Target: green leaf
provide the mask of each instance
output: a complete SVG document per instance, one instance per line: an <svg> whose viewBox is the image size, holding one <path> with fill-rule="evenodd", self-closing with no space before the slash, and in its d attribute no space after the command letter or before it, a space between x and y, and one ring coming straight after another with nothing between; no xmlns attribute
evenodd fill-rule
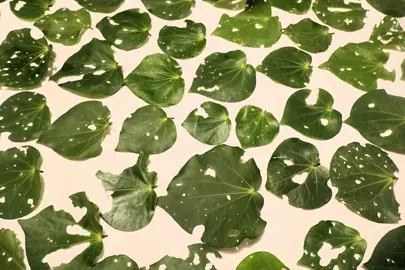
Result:
<svg viewBox="0 0 405 270"><path fill-rule="evenodd" d="M249 255L241 261L241 263L237 266L236 270L256 270L260 269L267 270L289 270L277 257L270 253L266 252L256 252Z"/></svg>
<svg viewBox="0 0 405 270"><path fill-rule="evenodd" d="M168 107L178 104L183 97L185 84L182 75L182 70L178 63L168 55L156 53L145 57L142 61L125 79L125 83L132 92L147 103L161 107Z"/></svg>
<svg viewBox="0 0 405 270"><path fill-rule="evenodd" d="M11 0L10 3L10 8L14 15L23 20L30 21L35 21L44 15L53 5L55 1L56 0Z"/></svg>
<svg viewBox="0 0 405 270"><path fill-rule="evenodd" d="M147 10L152 14L162 19L169 20L175 20L182 19L189 16L191 14L192 10L195 6L195 0L175 0L167 1L145 0L141 0Z"/></svg>
<svg viewBox="0 0 405 270"><path fill-rule="evenodd" d="M170 26L165 26L160 30L158 40L158 44L161 50L166 53L172 57L182 59L187 59L191 58L196 57L201 54L204 49L206 45L206 29L203 23L196 23L190 20L185 20L186 24L187 24L185 28Z"/></svg>
<svg viewBox="0 0 405 270"><path fill-rule="evenodd" d="M329 32L329 28L315 22L308 18L306 18L297 23L289 25L284 31L283 33L287 35L300 49L307 51L311 53L316 53L325 52L329 47L332 41L332 33Z"/></svg>
<svg viewBox="0 0 405 270"><path fill-rule="evenodd" d="M356 31L364 27L365 24L364 21L366 17L367 10L363 8L359 0L355 0L348 3L344 0L316 0L313 5L313 11L317 16L319 20L335 29L351 32Z"/></svg>
<svg viewBox="0 0 405 270"><path fill-rule="evenodd" d="M397 223L400 219L400 215L398 211L399 204L397 203L393 189L394 185L398 179L395 175L398 171L397 167L387 154L379 148L370 144L363 146L360 143L354 142L346 146L340 147L333 156L331 163L331 181L333 185L338 188L337 199L345 204L348 208L369 220L380 223Z"/></svg>
<svg viewBox="0 0 405 270"><path fill-rule="evenodd" d="M266 223L260 216L264 201L262 195L258 193L262 181L259 169L253 159L244 162L240 161L245 152L241 148L224 145L220 145L201 155L195 155L188 161L169 185L167 195L159 198L159 205L187 232L191 234L196 226L204 224L204 231L201 241L215 248L229 248L238 246L245 239L255 239L263 233Z"/></svg>
<svg viewBox="0 0 405 270"><path fill-rule="evenodd" d="M319 89L317 100L315 104L308 104L307 99L311 94L311 90L307 89L297 91L291 95L286 104L281 124L289 126L306 136L314 139L327 140L333 138L340 132L342 125L342 117L341 113L333 109L332 108L334 101L332 95L325 90Z"/></svg>
<svg viewBox="0 0 405 270"><path fill-rule="evenodd" d="M237 10L244 9L247 3L247 1L245 0L236 1L232 0L202 0L218 8L226 9L231 10Z"/></svg>
<svg viewBox="0 0 405 270"><path fill-rule="evenodd" d="M269 2L272 6L291 13L296 14L302 14L307 13L310 9L312 2L311 0L270 0Z"/></svg>
<svg viewBox="0 0 405 270"><path fill-rule="evenodd" d="M3 256L0 256L0 269L17 270L25 270L26 268L24 261L24 252L22 248L21 249L21 244L16 235L13 231L6 229L0 229L0 252Z"/></svg>
<svg viewBox="0 0 405 270"><path fill-rule="evenodd" d="M402 74L401 79L403 81L405 81L405 59L404 59L401 65Z"/></svg>
<svg viewBox="0 0 405 270"><path fill-rule="evenodd" d="M269 53L262 63L255 70L264 74L274 81L292 88L300 88L305 87L307 83L309 83L312 72L312 57L307 53L292 47L284 47Z"/></svg>
<svg viewBox="0 0 405 270"><path fill-rule="evenodd" d="M226 102L237 102L242 101L251 96L256 86L256 73L254 67L247 64L246 56L244 52L237 50L224 53L214 53L205 58L204 63L200 65L198 69L189 93L197 93L215 100Z"/></svg>
<svg viewBox="0 0 405 270"><path fill-rule="evenodd" d="M268 164L267 171L267 178L266 189L275 195L281 198L286 195L290 204L295 207L305 209L316 209L321 207L328 203L332 196L332 192L327 184L329 177L328 169L320 164L319 152L315 146L309 143L302 141L297 138L291 138L283 141L274 152ZM301 183L297 177L306 179Z"/></svg>
<svg viewBox="0 0 405 270"><path fill-rule="evenodd" d="M31 92L21 92L10 97L0 105L0 133L7 132L11 133L8 137L8 139L14 142L24 142L34 140L40 137L40 136L49 126L51 122L51 114L44 95Z"/></svg>
<svg viewBox="0 0 405 270"><path fill-rule="evenodd" d="M263 146L271 143L276 136L279 132L279 124L276 118L269 112L264 111L260 108L252 105L247 105L241 108L236 118L236 132L237 136L242 148L246 149L247 148Z"/></svg>
<svg viewBox="0 0 405 270"><path fill-rule="evenodd" d="M377 10L387 15L395 17L404 17L405 15L405 0L367 0L367 2Z"/></svg>
<svg viewBox="0 0 405 270"><path fill-rule="evenodd" d="M389 71L383 66L389 61L389 53L385 53L379 45L368 42L364 42L362 43L349 43L344 46L337 49L331 56L328 61L319 66L320 69L328 70L342 80L355 87L361 90L366 91L376 90L378 87L377 83L378 79L393 81L395 80L395 70Z"/></svg>
<svg viewBox="0 0 405 270"><path fill-rule="evenodd" d="M84 191L70 196L73 206L87 209L86 213L78 223L70 214L62 210L56 212L53 206L48 207L32 218L18 221L25 234L25 243L27 256L31 269L40 270L46 270L51 269L48 263L43 262L43 259L49 254L61 249L66 249L79 244L89 243L89 246L80 254L67 264L62 265L55 268L56 270L67 269L85 269L94 265L97 257L102 253L103 247L103 230L99 222L100 213L98 207L88 200ZM87 231L89 235L68 234L68 227L78 225L83 229Z"/></svg>
<svg viewBox="0 0 405 270"><path fill-rule="evenodd" d="M111 256L96 264L91 270L109 270L113 269L122 270L122 269L129 270L139 270L137 263L127 256L125 255L117 255L115 256Z"/></svg>
<svg viewBox="0 0 405 270"><path fill-rule="evenodd" d="M281 38L281 24L278 17L271 17L271 7L269 3L264 1L260 1L252 6L248 7L240 13L232 17L226 14L222 15L218 26L213 33L214 35L235 43L248 47L253 47L257 48L270 47L276 43Z"/></svg>
<svg viewBox="0 0 405 270"><path fill-rule="evenodd" d="M398 20L392 17L386 16L380 23L380 24L375 26L369 40L373 43L378 44L381 48L400 51L402 52L405 51L405 32L398 21Z"/></svg>
<svg viewBox="0 0 405 270"><path fill-rule="evenodd" d="M146 154L158 154L164 152L173 146L177 138L177 134L176 127L172 118L168 118L165 112L159 107L152 105L148 105L137 110L128 118L125 121L119 137L119 142L116 148L116 151L121 152L129 152L138 153L143 152Z"/></svg>
<svg viewBox="0 0 405 270"><path fill-rule="evenodd" d="M298 263L300 265L305 266L311 269L331 269L335 268L349 270L357 270L364 256L367 247L367 243L360 235L358 231L337 221L320 221L317 225L313 226L309 231L305 239L304 249L304 253ZM344 249L336 258L332 259L328 265L322 267L320 264L321 257L318 253L325 243L331 245L333 249L344 248Z"/></svg>
<svg viewBox="0 0 405 270"><path fill-rule="evenodd" d="M123 4L124 0L75 0L78 4L82 6L86 9L92 12L105 13L111 13L115 11Z"/></svg>
<svg viewBox="0 0 405 270"><path fill-rule="evenodd" d="M149 39L149 31L152 27L151 23L151 19L148 13L142 13L137 9L130 9L119 13L112 17L105 17L96 26L100 31L107 42L120 49L128 51L136 49L141 47L147 43Z"/></svg>
<svg viewBox="0 0 405 270"><path fill-rule="evenodd" d="M11 31L0 46L0 86L4 86L12 88L33 88L40 87L47 74L51 59L52 49L52 45L48 45L47 40L43 38L36 40L31 36L31 30L27 28L23 28L23 29Z"/></svg>
<svg viewBox="0 0 405 270"><path fill-rule="evenodd" d="M155 191L157 178L156 172L148 172L149 156L141 152L135 165L124 170L120 175L116 175L99 171L96 175L102 182L104 187L107 192L112 192L111 196L113 199L112 208L109 212L102 214L102 218L111 226L116 229L122 231L135 231L140 229L149 224L153 217L157 203L157 196Z"/></svg>
<svg viewBox="0 0 405 270"><path fill-rule="evenodd" d="M86 101L79 104L70 109L56 120L43 135L39 138L38 143L42 144L51 148L56 152L66 158L74 160L83 160L99 156L101 154L102 150L101 144L109 129L110 123L109 124L110 113L109 109L100 102L96 101Z"/></svg>
<svg viewBox="0 0 405 270"><path fill-rule="evenodd" d="M405 121L405 98L387 94L385 90L377 90L365 94L356 101L352 107L350 117L344 122L347 124L358 130L363 137L370 142L386 150L395 152L405 154L405 142L403 139L405 135L405 126L403 125Z"/></svg>

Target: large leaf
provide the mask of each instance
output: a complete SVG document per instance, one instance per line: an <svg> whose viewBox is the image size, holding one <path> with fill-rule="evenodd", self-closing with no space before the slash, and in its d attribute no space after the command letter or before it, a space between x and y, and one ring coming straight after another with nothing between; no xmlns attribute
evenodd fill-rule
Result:
<svg viewBox="0 0 405 270"><path fill-rule="evenodd" d="M42 185L40 168L42 163L42 159L38 150L33 147L28 146L20 149L16 148L12 148L5 151L0 151L0 219L16 219L27 215L34 211L40 201L42 193Z"/></svg>
<svg viewBox="0 0 405 270"><path fill-rule="evenodd" d="M121 270L125 269L126 270L139 270L137 263L127 256L125 255L115 255L117 256L112 256L108 257L100 262L98 262L95 266L88 270L109 270L114 269Z"/></svg>
<svg viewBox="0 0 405 270"><path fill-rule="evenodd" d="M13 231L6 229L0 229L0 268L10 270L25 270L26 268L24 261L24 252L21 246L21 242L17 239L16 235Z"/></svg>
<svg viewBox="0 0 405 270"><path fill-rule="evenodd" d="M405 15L405 0L367 0L368 3L376 9L381 12L387 15L395 17L404 17Z"/></svg>
<svg viewBox="0 0 405 270"><path fill-rule="evenodd" d="M167 107L178 104L183 97L185 84L182 75L182 70L178 63L168 55L156 53L145 57L142 61L125 79L125 83L132 92L147 103L161 107Z"/></svg>
<svg viewBox="0 0 405 270"><path fill-rule="evenodd" d="M311 90L307 89L297 91L291 95L286 104L281 124L290 126L299 132L311 138L323 140L327 140L332 138L340 132L342 125L342 117L341 113L333 109L332 108L334 101L332 95L325 90L319 89L317 100L315 104L308 104L307 99L311 94Z"/></svg>
<svg viewBox="0 0 405 270"><path fill-rule="evenodd" d="M203 23L196 23L190 20L185 20L187 26L184 28L172 26L165 26L160 30L158 40L158 44L161 50L175 58L184 59L192 58L197 56L201 54L204 49L206 45L206 29Z"/></svg>
<svg viewBox="0 0 405 270"><path fill-rule="evenodd" d="M256 270L260 269L267 270L289 270L277 257L270 253L266 252L256 252L249 255L240 262L236 269L237 270Z"/></svg>
<svg viewBox="0 0 405 270"><path fill-rule="evenodd" d="M43 38L36 40L31 36L30 29L24 28L25 29L15 30L10 32L7 37L0 46L0 86L4 86L12 88L33 88L40 87L42 82L45 78L50 64L52 49L52 45L48 45L47 40Z"/></svg>
<svg viewBox="0 0 405 270"><path fill-rule="evenodd" d="M295 207L306 209L314 209L319 208L329 202L332 196L332 192L327 184L329 177L328 169L320 164L319 153L316 147L309 143L302 141L297 138L290 138L282 142L275 150L268 164L267 171L267 178L266 189L275 195L281 198L286 195L290 204ZM304 182L300 183L296 177L306 178Z"/></svg>
<svg viewBox="0 0 405 270"><path fill-rule="evenodd" d="M23 142L33 140L39 138L42 133L48 128L51 122L51 115L47 105L45 96L31 92L22 92L14 95L5 100L0 106L0 134L4 132L10 132L8 139L14 142Z"/></svg>
<svg viewBox="0 0 405 270"><path fill-rule="evenodd" d="M98 207L88 200L84 192L80 192L70 196L73 206L86 209L86 213L78 223L70 214L62 210L56 212L53 206L49 206L36 215L29 219L18 221L25 234L25 243L27 256L31 269L40 270L46 270L51 269L48 263L43 262L43 259L49 254L61 249L66 249L82 243L89 243L89 246L80 254L67 264L56 267L55 270L80 269L85 269L94 265L97 258L102 252L103 248L103 230L99 222L100 215ZM89 235L68 234L68 227L76 225L87 231Z"/></svg>
<svg viewBox="0 0 405 270"><path fill-rule="evenodd" d="M231 10L239 10L245 8L247 1L245 0L241 0L237 1L233 0L204 0L202 1L207 2L216 7L219 8Z"/></svg>
<svg viewBox="0 0 405 270"><path fill-rule="evenodd" d="M304 246L304 253L298 263L311 269L334 269L357 270L364 256L367 246L366 242L355 229L348 227L337 221L322 221L311 228L306 236ZM318 253L321 249L324 243L331 245L333 249L344 248L344 250L337 257L332 259L327 266L320 266L321 257Z"/></svg>
<svg viewBox="0 0 405 270"><path fill-rule="evenodd" d="M75 0L78 4L82 6L86 9L92 12L105 13L111 13L117 10L122 4L125 0Z"/></svg>
<svg viewBox="0 0 405 270"><path fill-rule="evenodd" d="M312 0L270 0L269 2L271 5L275 7L294 14L303 14L308 12L311 6L312 2Z"/></svg>
<svg viewBox="0 0 405 270"><path fill-rule="evenodd" d="M59 83L59 86L65 89L86 97L97 98L104 98L115 94L122 87L123 79L122 69L115 60L113 51L110 44L105 41L94 39L92 41L85 45L76 53L67 59L63 66L56 74L51 77L51 80L57 82L64 78L68 78L76 76L80 76L80 78L76 80Z"/></svg>
<svg viewBox="0 0 405 270"><path fill-rule="evenodd" d="M44 15L53 5L55 1L56 0L11 0L10 2L10 6L11 10L18 18L29 21L35 21Z"/></svg>
<svg viewBox="0 0 405 270"><path fill-rule="evenodd" d="M398 179L395 175L398 171L397 167L387 154L379 148L370 144L363 146L360 143L354 142L348 145L340 147L334 155L331 162L330 173L331 181L334 186L338 188L337 199L342 202L350 209L362 216L372 221L380 223L397 223L400 219L400 215L398 211L399 205L395 198L393 187Z"/></svg>
<svg viewBox="0 0 405 270"><path fill-rule="evenodd" d="M370 41L376 44L385 49L395 50L400 51L405 51L405 32L398 21L398 20L392 17L386 16L380 23L380 24L375 26L372 33L370 37Z"/></svg>
<svg viewBox="0 0 405 270"><path fill-rule="evenodd" d="M264 111L260 108L252 105L247 105L241 108L236 118L236 133L239 141L243 149L254 147L257 147L266 145L272 142L273 140L279 132L279 124L276 118L269 112Z"/></svg>
<svg viewBox="0 0 405 270"><path fill-rule="evenodd" d="M142 0L142 2L145 6L148 11L154 15L162 19L169 20L176 20L184 18L190 15L195 5L195 0L176 0L166 1L146 0Z"/></svg>
<svg viewBox="0 0 405 270"><path fill-rule="evenodd" d="M377 83L378 79L393 81L395 80L395 71L389 71L383 66L389 61L389 53L385 53L380 45L369 42L364 42L362 43L349 43L344 46L337 49L331 56L328 61L319 66L320 69L328 70L342 80L361 90L366 91L376 90L378 87Z"/></svg>
<svg viewBox="0 0 405 270"><path fill-rule="evenodd" d="M204 232L201 241L216 248L229 248L238 246L245 239L255 239L263 233L266 223L260 216L260 212L263 206L264 200L262 196L258 191L262 181L259 169L253 159L244 162L240 161L244 153L241 148L220 145L201 155L195 155L188 161L169 185L167 195L159 198L159 205L187 232L191 234L196 226L204 224Z"/></svg>
<svg viewBox="0 0 405 270"><path fill-rule="evenodd" d="M83 160L99 156L102 151L101 143L109 129L110 123L109 124L110 113L109 109L100 102L96 101L86 101L79 104L70 109L53 123L44 133L39 139L38 142L51 148L56 152L66 158L76 160Z"/></svg>
<svg viewBox="0 0 405 270"><path fill-rule="evenodd" d="M294 88L300 88L305 87L307 83L309 83L312 72L312 57L307 53L292 47L284 47L269 53L263 61L262 64L257 67L256 70L264 74L274 81L281 84Z"/></svg>
<svg viewBox="0 0 405 270"><path fill-rule="evenodd" d="M182 124L182 125L188 132L192 136L199 141L206 144L213 145L218 145L224 143L228 138L230 134L231 128L231 121L229 118L228 110L222 105L211 102L206 102L200 105L201 109L196 109L191 112Z"/></svg>
<svg viewBox="0 0 405 270"><path fill-rule="evenodd" d="M152 27L151 23L151 19L148 13L142 13L137 9L131 9L124 11L117 14L112 17L104 17L97 25L97 27L107 41L112 45L120 49L128 51L136 49L141 47L147 43L149 39L149 31Z"/></svg>
<svg viewBox="0 0 405 270"><path fill-rule="evenodd" d="M256 86L256 74L255 70L252 66L247 64L246 56L244 52L238 50L225 53L214 53L205 58L204 63L199 66L189 93L197 93L222 102L238 102L247 99L253 92Z"/></svg>
<svg viewBox="0 0 405 270"><path fill-rule="evenodd" d="M102 218L111 226L116 229L122 231L135 231L140 229L149 224L153 217L157 203L157 196L155 191L157 178L156 172L148 172L149 156L140 152L136 165L126 169L120 175L116 175L109 173L105 173L101 171L97 172L97 177L102 180L103 186L107 192L112 192L113 203L112 208L109 212L102 214Z"/></svg>
<svg viewBox="0 0 405 270"><path fill-rule="evenodd" d="M172 118L168 118L165 112L157 106L150 105L141 108L137 110L128 118L125 121L119 137L119 142L116 148L116 151L121 152L129 152L138 153L143 152L147 154L158 154L164 152L173 146L177 138L177 134L176 127Z"/></svg>

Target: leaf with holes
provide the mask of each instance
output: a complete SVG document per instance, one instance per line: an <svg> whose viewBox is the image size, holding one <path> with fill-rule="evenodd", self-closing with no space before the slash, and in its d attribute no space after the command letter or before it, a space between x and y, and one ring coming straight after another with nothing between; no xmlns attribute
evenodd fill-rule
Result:
<svg viewBox="0 0 405 270"><path fill-rule="evenodd" d="M125 83L132 92L147 103L161 107L168 107L178 104L183 97L185 84L182 75L182 70L178 63L168 55L156 53L145 57L142 61L125 79Z"/></svg>
<svg viewBox="0 0 405 270"><path fill-rule="evenodd" d="M55 0L11 0L10 3L10 8L14 15L23 20L30 21L35 21L44 15L54 4Z"/></svg>
<svg viewBox="0 0 405 270"><path fill-rule="evenodd" d="M327 184L329 177L328 169L320 164L319 153L316 147L309 143L302 141L297 138L290 138L281 143L274 152L268 164L267 171L267 178L266 189L275 195L281 198L286 195L291 206L306 209L316 209L321 207L328 203L332 196L332 192ZM305 181L300 180L305 179Z"/></svg>
<svg viewBox="0 0 405 270"><path fill-rule="evenodd" d="M289 126L306 136L314 139L327 140L336 136L340 131L342 127L342 117L341 113L333 109L332 108L334 101L332 95L325 90L319 89L317 100L315 104L308 104L307 100L311 94L311 90L307 89L297 91L291 95L286 104L281 124Z"/></svg>
<svg viewBox="0 0 405 270"><path fill-rule="evenodd" d="M148 105L137 110L128 118L125 121L119 137L119 142L116 148L116 151L121 152L129 152L138 153L143 152L147 154L158 154L164 152L173 146L177 138L177 134L176 127L172 118L168 118L165 112L159 107L152 105Z"/></svg>
<svg viewBox="0 0 405 270"><path fill-rule="evenodd" d="M13 231L6 229L0 229L0 254L3 254L0 257L0 269L17 270L25 270L26 268L24 261L24 252L22 248L21 249L21 244L16 235Z"/></svg>
<svg viewBox="0 0 405 270"><path fill-rule="evenodd" d="M78 4L82 6L86 9L92 12L105 13L111 13L115 11L123 4L124 0L75 0Z"/></svg>
<svg viewBox="0 0 405 270"><path fill-rule="evenodd" d="M169 20L175 20L182 19L190 15L195 5L195 0L175 0L167 1L145 0L141 0L147 10L152 14L162 19Z"/></svg>
<svg viewBox="0 0 405 270"><path fill-rule="evenodd" d="M95 266L90 269L92 270L101 270L114 269L139 270L137 263L127 256L125 255L114 255L116 256L111 256L106 258L100 262L98 262Z"/></svg>
<svg viewBox="0 0 405 270"><path fill-rule="evenodd" d="M262 62L262 64L257 67L256 70L264 74L274 81L289 87L296 88L300 88L305 87L307 83L309 83L312 72L312 57L307 53L292 47L284 47L271 52Z"/></svg>
<svg viewBox="0 0 405 270"><path fill-rule="evenodd" d="M0 46L0 86L5 86L11 88L16 88L20 89L27 88L33 88L40 87L47 74L51 59L52 45L48 44L45 38L43 38L36 40L31 35L31 30L25 27L24 29L16 30L10 32L7 37Z"/></svg>
<svg viewBox="0 0 405 270"><path fill-rule="evenodd" d="M274 7L295 14L302 14L307 13L310 9L312 2L311 0L270 0L269 3Z"/></svg>
<svg viewBox="0 0 405 270"><path fill-rule="evenodd" d="M245 8L247 4L247 1L245 0L237 0L239 1L231 0L203 0L203 1L208 3L214 6L214 7L231 10L239 10Z"/></svg>
<svg viewBox="0 0 405 270"><path fill-rule="evenodd" d="M70 109L56 120L42 135L37 142L51 148L56 152L66 158L74 160L83 160L99 156L102 151L101 143L109 130L110 122L109 124L110 113L109 109L100 102L96 101L86 101L79 104Z"/></svg>
<svg viewBox="0 0 405 270"><path fill-rule="evenodd" d="M120 49L128 51L136 49L141 47L147 43L150 35L149 31L152 27L151 23L151 19L148 13L139 11L139 9L131 9L119 13L112 17L105 17L96 26L100 31L107 42Z"/></svg>
<svg viewBox="0 0 405 270"><path fill-rule="evenodd" d="M380 23L380 24L375 26L369 40L373 43L378 44L381 48L400 51L402 52L405 51L405 32L398 21L398 20L392 17L386 16Z"/></svg>
<svg viewBox="0 0 405 270"><path fill-rule="evenodd" d="M196 93L223 102L237 102L242 101L251 96L256 86L256 72L253 66L247 64L246 56L244 52L238 50L225 53L214 53L205 58L204 63L199 66L189 93Z"/></svg>
<svg viewBox="0 0 405 270"><path fill-rule="evenodd" d="M247 105L241 108L236 118L236 133L239 141L243 149L254 147L257 147L266 145L272 142L279 132L279 124L276 118L269 112L264 111L260 108L252 105Z"/></svg>
<svg viewBox="0 0 405 270"><path fill-rule="evenodd" d="M267 270L265 269L272 270L289 270L277 257L270 253L266 252L256 252L249 255L240 262L236 269L237 270L256 270L260 269Z"/></svg>
<svg viewBox="0 0 405 270"><path fill-rule="evenodd" d="M367 0L367 2L377 10L387 15L395 17L404 17L405 15L405 0Z"/></svg>
<svg viewBox="0 0 405 270"><path fill-rule="evenodd" d="M159 198L159 205L187 232L191 234L196 226L204 225L204 231L201 241L216 248L229 248L238 246L245 239L255 239L263 233L266 223L260 216L264 201L263 197L258 191L262 181L259 169L253 159L244 162L240 160L245 153L241 148L224 145L220 145L201 155L195 155L188 161L169 185L167 195Z"/></svg>

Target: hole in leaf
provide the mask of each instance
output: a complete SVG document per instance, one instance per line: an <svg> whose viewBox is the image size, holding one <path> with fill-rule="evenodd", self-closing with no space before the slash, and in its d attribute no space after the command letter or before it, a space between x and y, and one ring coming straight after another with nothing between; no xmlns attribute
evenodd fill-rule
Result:
<svg viewBox="0 0 405 270"><path fill-rule="evenodd" d="M305 183L306 179L307 179L308 173L306 172L303 173L294 175L292 179L293 182L301 185L301 184Z"/></svg>
<svg viewBox="0 0 405 270"><path fill-rule="evenodd" d="M381 133L380 134L381 137L387 137L391 135L393 133L391 129L387 130L385 132Z"/></svg>
<svg viewBox="0 0 405 270"><path fill-rule="evenodd" d="M199 107L195 113L196 116L202 116L203 118L207 118L209 116L204 109L200 107L200 109Z"/></svg>
<svg viewBox="0 0 405 270"><path fill-rule="evenodd" d="M321 259L320 261L320 265L323 266L327 266L331 261L332 260L337 258L339 254L343 253L346 249L345 247L335 248L334 248L328 243L324 242L322 248L319 250L318 254Z"/></svg>
<svg viewBox="0 0 405 270"><path fill-rule="evenodd" d="M312 90L309 95L305 100L306 104L309 105L315 105L317 102L318 98L319 90Z"/></svg>
<svg viewBox="0 0 405 270"><path fill-rule="evenodd" d="M214 170L210 168L209 168L205 171L205 175L207 175L215 178L216 177L216 173L215 170Z"/></svg>

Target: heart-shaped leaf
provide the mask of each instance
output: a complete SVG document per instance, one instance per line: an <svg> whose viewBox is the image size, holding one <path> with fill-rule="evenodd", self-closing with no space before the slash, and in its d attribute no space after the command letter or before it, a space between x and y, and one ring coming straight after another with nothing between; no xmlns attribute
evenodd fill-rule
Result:
<svg viewBox="0 0 405 270"><path fill-rule="evenodd" d="M289 270L277 257L270 253L266 252L256 252L249 255L240 262L236 269L237 270L256 270L260 269L267 270Z"/></svg>
<svg viewBox="0 0 405 270"><path fill-rule="evenodd" d="M108 257L100 262L98 262L95 266L90 269L93 270L104 270L115 269L119 270L123 269L128 270L139 270L137 263L127 256L125 255L115 255L117 256L112 256Z"/></svg>
<svg viewBox="0 0 405 270"><path fill-rule="evenodd" d="M111 13L115 11L122 5L125 0L75 0L78 4L82 6L86 9L92 12L105 13Z"/></svg>
<svg viewBox="0 0 405 270"><path fill-rule="evenodd" d="M44 15L53 5L55 1L56 0L11 0L10 5L11 11L19 18L23 20L31 21L35 21Z"/></svg>
<svg viewBox="0 0 405 270"><path fill-rule="evenodd" d="M310 9L312 2L311 0L270 0L269 2L272 6L291 13L296 14L302 14L307 13Z"/></svg>
<svg viewBox="0 0 405 270"><path fill-rule="evenodd" d="M404 17L405 15L405 0L367 0L367 2L377 10L387 15L395 17Z"/></svg>
<svg viewBox="0 0 405 270"><path fill-rule="evenodd" d="M171 182L167 190L169 194L159 198L159 205L187 232L191 234L196 226L204 225L204 231L201 241L216 248L229 248L238 246L245 239L255 239L261 235L267 223L260 216L260 212L263 206L264 200L262 196L258 191L262 181L259 169L253 159L244 162L240 161L244 153L242 149L225 145L220 145L201 155L196 155L191 158Z"/></svg>
<svg viewBox="0 0 405 270"><path fill-rule="evenodd" d="M375 26L369 40L373 43L378 44L381 48L400 51L402 52L405 51L405 32L398 21L398 20L392 17L386 16L380 23L380 24Z"/></svg>
<svg viewBox="0 0 405 270"><path fill-rule="evenodd" d="M176 0L166 1L146 0L142 0L142 2L150 13L162 19L169 20L175 20L182 19L190 15L195 5L195 0Z"/></svg>
<svg viewBox="0 0 405 270"><path fill-rule="evenodd" d="M17 270L25 270L26 268L24 261L24 252L22 248L21 249L21 244L16 235L13 231L6 229L0 229L0 254L3 254L0 257L0 269Z"/></svg>

